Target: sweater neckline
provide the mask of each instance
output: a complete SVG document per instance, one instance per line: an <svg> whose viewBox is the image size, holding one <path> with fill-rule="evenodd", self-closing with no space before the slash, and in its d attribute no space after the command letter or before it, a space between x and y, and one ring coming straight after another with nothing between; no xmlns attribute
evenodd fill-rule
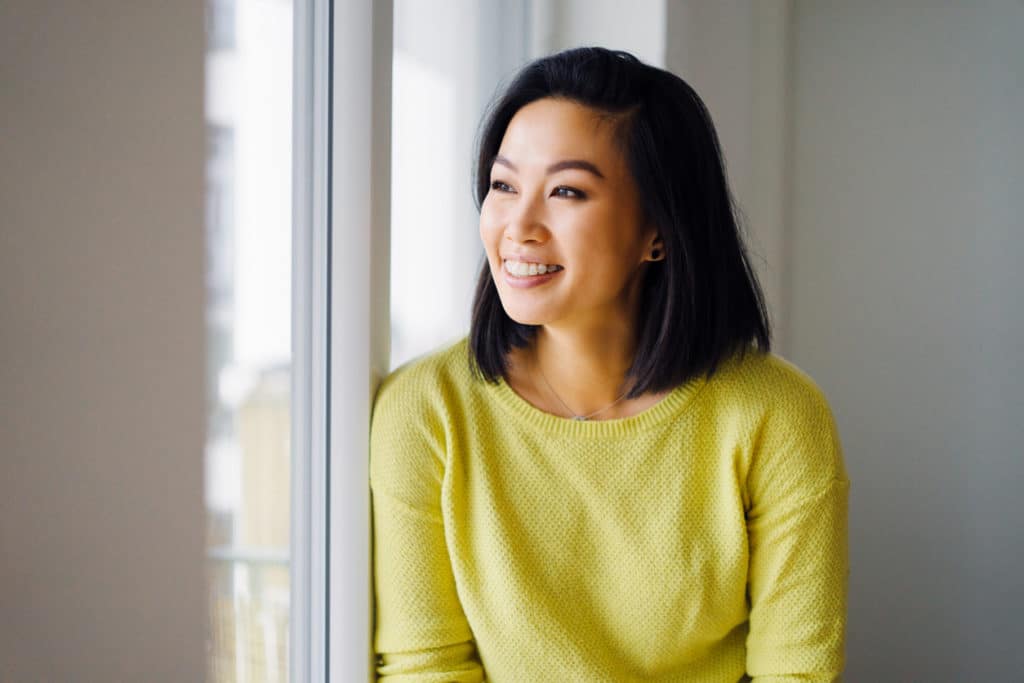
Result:
<svg viewBox="0 0 1024 683"><path fill-rule="evenodd" d="M509 386L503 377L499 377L497 384L486 383L504 408L520 420L534 427L550 433L577 438L608 438L630 436L646 430L683 411L690 403L707 381L702 374L677 386L655 404L634 415L606 420L594 420L580 421L546 412L536 407L518 394Z"/></svg>

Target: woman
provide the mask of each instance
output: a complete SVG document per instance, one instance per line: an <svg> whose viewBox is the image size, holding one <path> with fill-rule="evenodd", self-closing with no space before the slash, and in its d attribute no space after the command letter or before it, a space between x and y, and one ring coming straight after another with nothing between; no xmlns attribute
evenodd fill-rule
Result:
<svg viewBox="0 0 1024 683"><path fill-rule="evenodd" d="M803 372L771 352L764 301L739 236L714 129L702 101L684 81L622 52L583 47L526 65L491 109L480 137L476 190L486 262L481 270L468 338L404 366L383 382L375 404L371 442L378 673L383 681L804 681L837 681L843 669L847 581L847 476L833 416L819 388Z"/></svg>

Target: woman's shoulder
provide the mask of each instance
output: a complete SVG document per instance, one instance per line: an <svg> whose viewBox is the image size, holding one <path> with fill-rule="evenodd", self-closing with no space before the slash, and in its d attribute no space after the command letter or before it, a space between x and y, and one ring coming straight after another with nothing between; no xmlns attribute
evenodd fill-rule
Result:
<svg viewBox="0 0 1024 683"><path fill-rule="evenodd" d="M754 410L787 414L819 414L830 411L825 392L809 373L791 361L772 351L763 351L752 347L742 354L737 354L724 361L709 380L707 390L720 397L729 397Z"/></svg>
<svg viewBox="0 0 1024 683"><path fill-rule="evenodd" d="M751 458L745 478L752 490L760 491L761 500L802 500L812 493L823 491L837 481L849 481L836 418L823 390L809 373L791 361L775 353L758 351L729 360L709 383L711 406L728 406L725 412L730 420L746 425Z"/></svg>
<svg viewBox="0 0 1024 683"><path fill-rule="evenodd" d="M461 387L469 375L465 340L460 339L411 359L393 371L381 382L375 397L371 418L370 443L370 480L375 494L387 493L414 509L434 511L437 505L436 485L440 480L446 457L447 439L453 421L458 415L452 410Z"/></svg>
<svg viewBox="0 0 1024 683"><path fill-rule="evenodd" d="M396 405L406 412L426 408L454 392L463 392L473 379L469 369L468 338L464 336L410 359L392 371L380 384L375 399L375 409L385 405Z"/></svg>

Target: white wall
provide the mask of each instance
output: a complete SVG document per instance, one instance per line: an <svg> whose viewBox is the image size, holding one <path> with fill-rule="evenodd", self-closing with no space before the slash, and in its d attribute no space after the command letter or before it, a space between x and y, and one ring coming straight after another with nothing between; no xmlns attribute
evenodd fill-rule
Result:
<svg viewBox="0 0 1024 683"><path fill-rule="evenodd" d="M136 4L103 0L87 3L44 3L14 0L0 6L0 374L0 681L198 681L205 675L204 513L202 480L204 423L203 216L204 129L202 104L204 37L202 1Z"/></svg>
<svg viewBox="0 0 1024 683"><path fill-rule="evenodd" d="M529 0L532 28L530 42L531 57L538 57L569 48L584 46L597 46L628 51L647 63L661 67L665 64L665 26L666 0L632 0L628 2L613 0Z"/></svg>
<svg viewBox="0 0 1024 683"><path fill-rule="evenodd" d="M1024 551L1019 490L1024 478L1024 447L1020 441L1024 376L1024 274L1024 134L1020 123L1024 105L1024 5L1018 2L936 3L797 2L795 16L794 174L792 180L789 325L790 356L818 380L832 402L844 441L851 480L851 592L848 678L852 681L986 681L1019 679L1024 667L1021 570Z"/></svg>
<svg viewBox="0 0 1024 683"><path fill-rule="evenodd" d="M391 368L468 332L473 288L481 254L477 225L478 215L473 203L470 178L474 152L473 139L481 114L480 100L490 96L494 83L484 85L482 51L478 46L485 32L484 19L497 10L495 3L472 0L451 0L435 4L406 0L395 2L392 167L391 307L392 311Z"/></svg>
<svg viewBox="0 0 1024 683"><path fill-rule="evenodd" d="M529 0L447 0L442 3L425 3L418 0L396 0L394 10L394 81L392 163L391 303L392 307L391 368L468 333L472 299L483 254L478 232L479 215L473 202L475 145L485 108L529 56Z"/></svg>

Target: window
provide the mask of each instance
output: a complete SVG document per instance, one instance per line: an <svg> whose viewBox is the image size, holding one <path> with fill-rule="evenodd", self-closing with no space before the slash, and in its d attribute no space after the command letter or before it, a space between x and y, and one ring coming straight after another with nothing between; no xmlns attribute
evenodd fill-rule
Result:
<svg viewBox="0 0 1024 683"><path fill-rule="evenodd" d="M235 0L208 0L206 7L206 26L208 49L212 51L223 50L233 50L236 45L235 20Z"/></svg>
<svg viewBox="0 0 1024 683"><path fill-rule="evenodd" d="M473 272L481 254L468 175L476 124L497 82L524 59L527 27L526 3L438 3L306 0L208 0L207 110L209 145L207 181L208 401L207 486L210 611L209 680L299 681L360 680L369 675L371 585L369 558L368 422L374 387L392 366L466 330ZM426 289L409 283L433 274L442 259L449 274L437 279L445 300L421 301ZM436 181L429 191L415 189L423 176ZM388 241L393 217L396 239Z"/></svg>
<svg viewBox="0 0 1024 683"><path fill-rule="evenodd" d="M243 680L288 681L290 603L291 347L291 121L292 6L288 0L208 0L207 104L208 142L207 185L207 414L206 483L209 607L208 678L212 682Z"/></svg>

